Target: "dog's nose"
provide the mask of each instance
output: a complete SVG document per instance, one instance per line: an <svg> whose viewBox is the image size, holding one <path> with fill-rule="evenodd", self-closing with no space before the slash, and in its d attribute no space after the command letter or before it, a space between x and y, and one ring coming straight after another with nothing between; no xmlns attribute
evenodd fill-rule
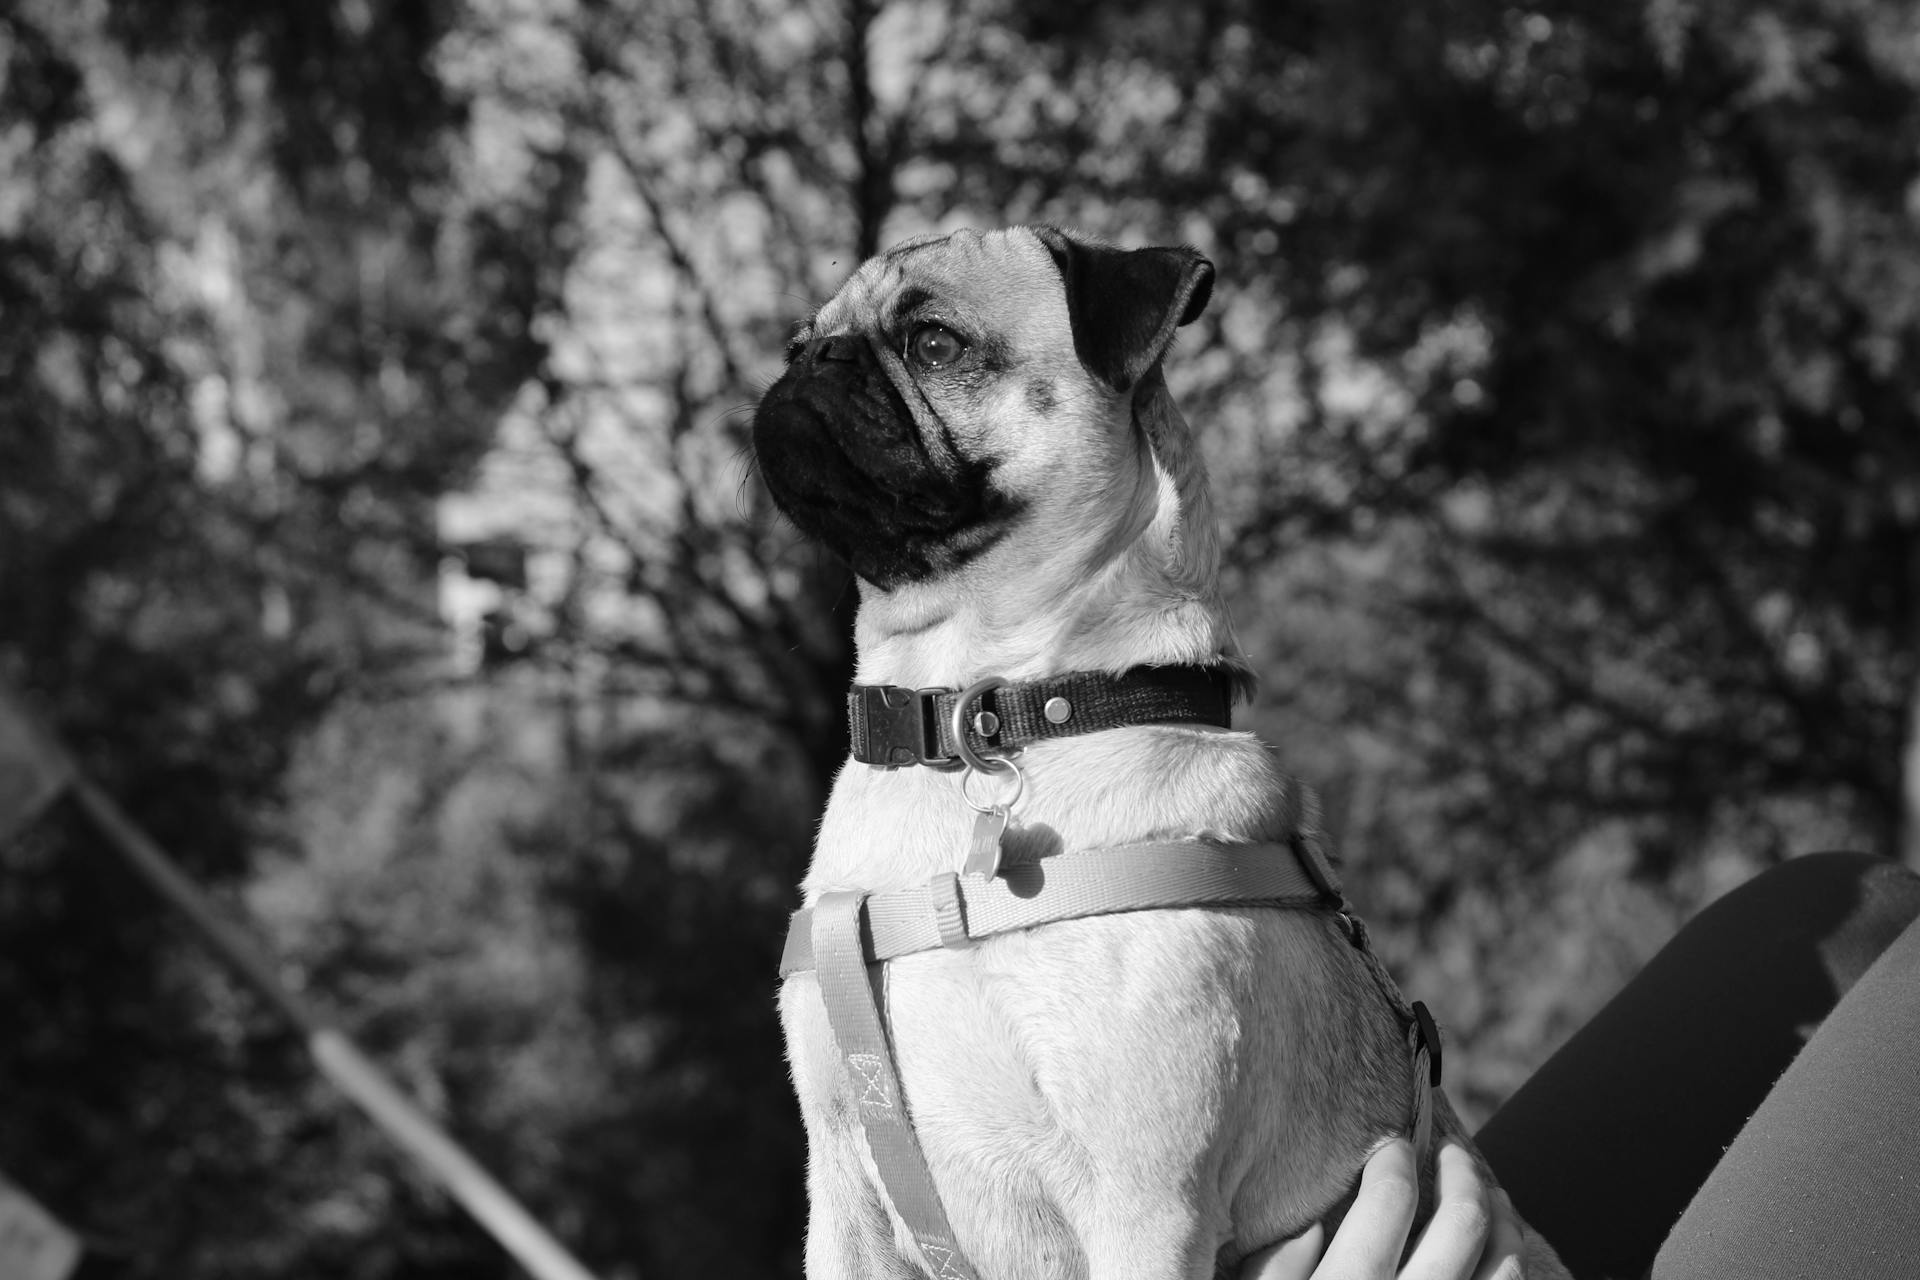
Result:
<svg viewBox="0 0 1920 1280"><path fill-rule="evenodd" d="M810 357L815 363L828 361L853 362L858 358L860 339L850 334L839 334L815 340L810 346Z"/></svg>

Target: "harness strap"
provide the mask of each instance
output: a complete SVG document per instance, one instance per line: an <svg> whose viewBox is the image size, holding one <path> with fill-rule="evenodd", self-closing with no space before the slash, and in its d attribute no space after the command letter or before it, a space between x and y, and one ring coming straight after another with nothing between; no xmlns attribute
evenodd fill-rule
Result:
<svg viewBox="0 0 1920 1280"><path fill-rule="evenodd" d="M1435 1100L1442 1082L1442 1044L1440 1032L1424 1002L1408 1002L1390 973L1371 947L1366 926L1348 902L1325 849L1319 823L1318 797L1311 789L1294 784L1299 816L1292 844L1300 862L1327 899L1334 901L1350 937L1387 1001L1407 1025L1408 1045L1412 1063L1412 1097L1408 1129L1418 1165L1423 1167L1432 1151Z"/></svg>
<svg viewBox="0 0 1920 1280"><path fill-rule="evenodd" d="M1434 1100L1439 1084L1439 1036L1423 1004L1408 1004L1368 943L1364 925L1353 915L1310 825L1286 845L1223 846L1199 841L1134 845L1056 855L1035 863L1007 864L993 877L940 872L923 886L871 895L853 891L829 892L791 918L780 970L782 976L815 969L840 1056L855 1087L865 1137L887 1196L915 1240L934 1280L974 1280L974 1272L957 1243L908 1112L876 992L872 963L1068 919L1133 911L1215 906L1318 907L1336 910L1393 1009L1407 1022L1414 1090L1408 1128L1421 1164L1430 1156Z"/></svg>
<svg viewBox="0 0 1920 1280"><path fill-rule="evenodd" d="M1208 906L1298 907L1344 903L1324 890L1296 847L1267 844L1228 846L1199 842L1169 842L1077 851L1051 856L1034 863L1004 864L993 878L942 872L923 885L867 896L859 950L867 961L879 961L1064 920L1124 912ZM817 949L811 918L819 906L793 913L780 966L781 977L816 967Z"/></svg>
<svg viewBox="0 0 1920 1280"><path fill-rule="evenodd" d="M1412 1117L1409 1128L1418 1166L1423 1168L1432 1148L1435 1099L1440 1090L1441 1076L1441 1043L1439 1030L1425 1004L1416 1000L1409 1008L1412 1019L1408 1034L1413 1056L1414 1070Z"/></svg>
<svg viewBox="0 0 1920 1280"><path fill-rule="evenodd" d="M1367 928L1346 899L1320 840L1313 803L1310 798L1306 815L1293 843L1302 865L1334 904L1351 940L1387 1002L1407 1026L1408 1048L1412 1065L1412 1096L1407 1131L1414 1147L1417 1164L1424 1166L1431 1153L1435 1102L1442 1080L1441 1040L1439 1030L1423 1002L1409 1002L1371 945Z"/></svg>
<svg viewBox="0 0 1920 1280"><path fill-rule="evenodd" d="M860 943L861 894L846 892L822 895L812 914L813 951L819 958L818 979L839 1051L859 1092L858 1109L868 1145L889 1198L913 1236L936 1280L974 1280L972 1271L958 1245L908 1115L888 1038L875 998Z"/></svg>
<svg viewBox="0 0 1920 1280"><path fill-rule="evenodd" d="M1349 935L1381 993L1407 1027L1407 1042L1412 1064L1413 1085L1408 1130L1418 1164L1424 1166L1431 1151L1434 1109L1442 1078L1442 1048L1439 1030L1424 1002L1409 1002L1371 945L1365 925L1342 896L1338 909Z"/></svg>

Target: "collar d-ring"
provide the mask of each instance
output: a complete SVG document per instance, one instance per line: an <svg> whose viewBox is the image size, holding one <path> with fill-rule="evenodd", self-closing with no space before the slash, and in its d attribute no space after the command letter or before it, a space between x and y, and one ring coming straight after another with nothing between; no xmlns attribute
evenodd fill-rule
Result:
<svg viewBox="0 0 1920 1280"><path fill-rule="evenodd" d="M1009 683L1004 677L987 676L966 687L954 701L949 716L949 724L957 755L970 771L993 774L1005 772L1013 767L1004 757L982 757L968 744L968 709L983 695ZM991 736L982 732L981 737Z"/></svg>

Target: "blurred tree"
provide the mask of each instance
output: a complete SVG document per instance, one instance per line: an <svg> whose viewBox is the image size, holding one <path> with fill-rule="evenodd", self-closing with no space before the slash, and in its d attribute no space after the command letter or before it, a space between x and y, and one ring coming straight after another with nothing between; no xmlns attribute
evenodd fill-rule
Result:
<svg viewBox="0 0 1920 1280"><path fill-rule="evenodd" d="M926 199L1079 221L1124 237L1191 237L1217 259L1223 279L1180 377L1222 478L1246 609L1241 628L1270 681L1262 721L1304 772L1330 785L1363 897L1390 923L1389 945L1429 969L1454 936L1486 938L1484 893L1520 916L1541 911L1545 868L1576 849L1652 886L1655 917L1695 904L1756 864L1837 842L1920 858L1919 428L1911 351L1920 171L1920 76L1911 6L1898 3L1371 3L1043 3L1002 6L969 45L968 72L992 90L997 112L942 117L918 154L955 175ZM1552 973L1562 1030L1618 979L1612 963L1570 992L1563 969L1509 954L1487 967Z"/></svg>
<svg viewBox="0 0 1920 1280"><path fill-rule="evenodd" d="M1204 225L1229 276L1273 279L1290 346L1327 372L1327 351L1386 373L1399 398L1389 428L1318 409L1304 446L1328 466L1301 468L1295 447L1274 448L1264 506L1241 526L1243 555L1273 555L1308 535L1367 533L1400 516L1421 522L1397 573L1442 677L1409 719L1450 725L1459 767L1483 774L1481 819L1525 808L1652 819L1638 858L1660 876L1691 841L1671 835L1794 796L1835 806L1875 849L1898 851L1905 823L1901 774L1920 640L1920 386L1913 371L1920 162L1920 71L1911 6L1900 4L1457 3L1437 8L1386 3L1103 7L1099 22L1079 3L1021 6L1019 20L1036 39L1074 31L1077 58L1160 70L1184 146L1152 150L1131 180ZM1774 858L1789 851L1781 827L1735 822ZM1082 154L1070 184L1112 158L1097 148ZM998 147L975 179L1012 171Z"/></svg>
<svg viewBox="0 0 1920 1280"><path fill-rule="evenodd" d="M101 84L85 122L149 112L182 140L140 173L154 226L137 246L181 270L168 322L195 321L194 342L138 341L179 389L179 526L264 579L255 599L203 578L155 593L154 614L176 620L201 584L254 625L207 620L237 651L208 672L192 636L167 654L210 680L293 649L312 658L309 705L265 705L258 776L199 779L234 815L233 873L254 858L246 896L287 957L482 1155L613 1274L798 1261L800 1154L769 995L780 924L841 741L851 595L844 570L777 533L757 489L738 497L749 360L765 367L793 310L783 286L816 292L880 233L885 157L816 163L845 127L786 82L791 68L822 59L828 80L865 73L864 27L806 23L766 40L765 14L476 7L451 28L352 8L232 15L217 5L157 22L143 9L110 10L106 27L46 18L49 44ZM249 1050L260 1028L222 1060L240 1079L195 1079L217 1111L254 1096L225 1137L162 1125L140 1147L148 1160L199 1151L210 1204L252 1182L268 1187L225 1227L184 1209L194 1189L164 1182L123 1224L86 1210L75 1171L48 1167L34 1185L95 1235L117 1229L128 1272L416 1274L499 1271L506 1264L364 1129ZM715 165L740 120L785 114L815 135L786 141L787 166ZM482 600L478 670L449 663L431 594ZM70 729L88 685L22 642L16 663ZM49 1071L47 1115L112 1115L131 1100L64 1097ZM206 992L191 989L176 1010L189 1051L204 1035ZM223 985L161 934L132 958L166 954L216 991ZM100 1039L75 1025L48 1040L70 1059ZM764 268L772 220L796 233ZM49 535L36 515L20 520L23 546ZM505 533L473 525L500 502ZM470 481L473 503L435 502ZM130 1180L153 1167L118 1152ZM45 1135L22 1133L19 1165ZM369 94L412 105L372 112ZM57 578L25 583L58 599Z"/></svg>
<svg viewBox="0 0 1920 1280"><path fill-rule="evenodd" d="M201 877L236 885L280 831L272 804L295 745L340 694L437 655L436 622L420 594L434 570L432 498L470 467L538 351L527 330L537 285L518 246L534 229L517 211L461 205L447 178L446 141L432 112L328 120L327 145L313 150L313 83L364 75L400 95L444 97L421 52L436 39L358 40L332 8L306 19L343 37L327 44L279 30L298 7L18 5L0 17L0 166L0 652L0 667L35 694L89 769ZM68 813L58 813L0 856L0 995L22 1032L0 1038L0 1160L88 1234L88 1275L256 1275L316 1260L289 1228L343 1173L329 1153L342 1109L314 1105L294 1046L242 999ZM391 1245L393 1255L429 1260L446 1248L424 1229Z"/></svg>

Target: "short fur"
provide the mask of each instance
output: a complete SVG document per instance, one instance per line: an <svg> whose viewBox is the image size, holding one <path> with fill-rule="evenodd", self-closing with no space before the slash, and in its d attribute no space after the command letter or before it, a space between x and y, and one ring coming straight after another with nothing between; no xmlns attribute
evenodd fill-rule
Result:
<svg viewBox="0 0 1920 1280"><path fill-rule="evenodd" d="M1044 227L919 239L866 263L795 339L788 372L765 397L753 430L762 471L782 509L861 573L857 679L920 688L1159 664L1227 664L1243 676L1217 577L1218 547L1202 462L1158 367L1175 328L1200 314L1213 271L1193 250L1115 250ZM983 1280L1198 1280L1318 1221L1337 1222L1368 1153L1407 1125L1413 1088L1403 1028L1340 927L1322 912L1186 910L1086 919L891 961L882 971L884 1006L911 1115L956 1233ZM1008 858L1160 839L1281 840L1296 826L1299 793L1250 733L1144 725L1036 744L1019 757L1027 785L1007 838ZM786 980L779 1001L810 1148L807 1273L816 1280L919 1276L918 1252L881 1192L813 974ZM973 819L955 774L847 763L834 785L803 892L896 890L961 867ZM929 323L960 337L966 354L938 368L915 362L908 344ZM1562 1275L1537 1239L1529 1275ZM1459 1137L1459 1122L1441 1106L1439 1130Z"/></svg>

